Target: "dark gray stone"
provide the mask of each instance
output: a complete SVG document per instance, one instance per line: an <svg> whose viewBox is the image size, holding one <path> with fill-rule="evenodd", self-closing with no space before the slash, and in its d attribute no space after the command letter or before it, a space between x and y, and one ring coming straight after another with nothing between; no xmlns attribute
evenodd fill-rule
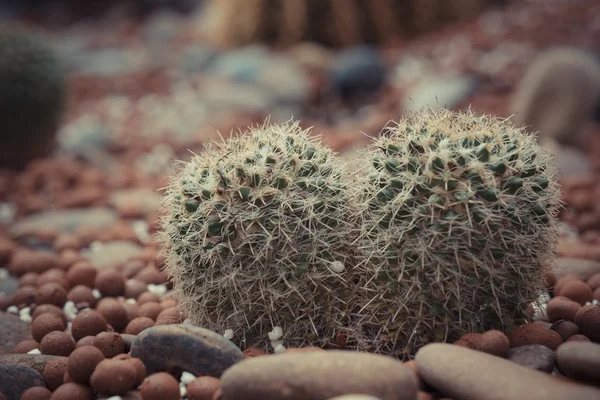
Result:
<svg viewBox="0 0 600 400"><path fill-rule="evenodd" d="M1 393L5 396L7 400L20 400L23 392L32 387L41 386L45 386L43 378L41 374L33 369L22 365L14 364L0 364L0 387Z"/></svg>
<svg viewBox="0 0 600 400"><path fill-rule="evenodd" d="M342 51L334 61L331 77L333 88L338 95L345 98L363 94L369 94L377 91L384 85L386 78L386 68L382 59L376 49L368 46L358 46Z"/></svg>
<svg viewBox="0 0 600 400"><path fill-rule="evenodd" d="M16 315L4 312L0 312L0 354L7 354L12 352L16 344L22 341L32 339L30 323L24 322Z"/></svg>
<svg viewBox="0 0 600 400"><path fill-rule="evenodd" d="M47 363L58 358L58 359L62 359L67 357L36 354L7 354L5 355L0 355L0 365L13 364L22 365L35 370L41 374L43 374L43 371Z"/></svg>
<svg viewBox="0 0 600 400"><path fill-rule="evenodd" d="M536 344L528 345L516 347L509 350L506 358L523 366L543 372L550 372L553 370L556 356L554 351L545 346Z"/></svg>

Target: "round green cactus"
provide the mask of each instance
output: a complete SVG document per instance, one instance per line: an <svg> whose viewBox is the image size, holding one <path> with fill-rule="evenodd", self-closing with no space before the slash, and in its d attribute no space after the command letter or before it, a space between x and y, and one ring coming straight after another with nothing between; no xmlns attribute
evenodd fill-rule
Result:
<svg viewBox="0 0 600 400"><path fill-rule="evenodd" d="M0 142L3 166L18 166L37 156L43 156L53 149L55 144L54 140L66 103L66 72L56 53L38 36L21 28L5 28L0 31L0 100Z"/></svg>
<svg viewBox="0 0 600 400"><path fill-rule="evenodd" d="M357 265L364 296L361 323L368 337L374 338L370 349L408 357L428 342L454 340L464 333L495 329L507 329L514 323L526 318L526 308L544 292L544 274L550 268L557 238L556 214L560 205L559 191L551 158L536 142L535 137L514 126L507 120L465 112L423 110L404 119L375 141L363 154L362 168L357 175L355 198L362 216L360 250L362 262Z"/></svg>
<svg viewBox="0 0 600 400"><path fill-rule="evenodd" d="M276 326L282 327L284 344L290 346L319 345L331 339L347 319L352 281L348 278L352 253L349 241L352 234L348 182L345 178L343 161L295 122L281 125L267 125L230 138L221 144L209 144L203 153L194 157L172 178L165 195L162 234L167 271L173 277L174 289L182 308L189 316L190 322L221 333L233 329L233 341L241 346L259 346L268 350L269 332Z"/></svg>

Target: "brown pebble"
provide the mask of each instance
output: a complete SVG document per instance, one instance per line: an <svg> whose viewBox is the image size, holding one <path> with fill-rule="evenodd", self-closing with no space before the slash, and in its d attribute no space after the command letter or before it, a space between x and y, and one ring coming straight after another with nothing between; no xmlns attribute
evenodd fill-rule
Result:
<svg viewBox="0 0 600 400"><path fill-rule="evenodd" d="M561 297L557 297L550 300L547 305L546 310L547 317L550 322L555 322L562 319L573 321L575 320L575 315L580 308L582 308L580 304L572 300Z"/></svg>
<svg viewBox="0 0 600 400"><path fill-rule="evenodd" d="M51 269L39 275L36 281L36 285L38 288L45 284L50 283L56 283L60 285L63 289L67 287L66 274L64 270L60 269ZM44 302L39 304L45 304ZM46 304L51 304L50 302Z"/></svg>
<svg viewBox="0 0 600 400"><path fill-rule="evenodd" d="M36 286L37 288L37 282L39 276L41 276L37 273L30 272L23 275L19 280L19 287L28 286Z"/></svg>
<svg viewBox="0 0 600 400"><path fill-rule="evenodd" d="M100 349L106 358L111 358L123 353L125 345L124 341L118 333L114 332L100 332L95 338L94 345Z"/></svg>
<svg viewBox="0 0 600 400"><path fill-rule="evenodd" d="M11 240L6 238L0 238L0 264L4 265L5 264L9 263L12 254L15 249L17 248L17 244Z"/></svg>
<svg viewBox="0 0 600 400"><path fill-rule="evenodd" d="M557 279L556 275L552 272L548 272L545 276L546 280L546 287L549 291L553 290L556 284L557 280Z"/></svg>
<svg viewBox="0 0 600 400"><path fill-rule="evenodd" d="M155 325L160 325L179 324L183 322L179 308L176 306L169 308L165 309L158 314Z"/></svg>
<svg viewBox="0 0 600 400"><path fill-rule="evenodd" d="M67 294L64 288L60 285L54 282L50 282L42 285L38 288L37 295L37 304L50 304L55 305L59 307L63 307L67 300Z"/></svg>
<svg viewBox="0 0 600 400"><path fill-rule="evenodd" d="M66 298L76 304L83 303L83 302L87 303L89 307L95 307L97 300L94 296L92 289L87 286L83 285L75 285L68 293Z"/></svg>
<svg viewBox="0 0 600 400"><path fill-rule="evenodd" d="M68 359L60 357L52 360L48 362L45 366L42 374L47 387L52 391L53 391L57 388L64 383L64 376L67 370L67 365Z"/></svg>
<svg viewBox="0 0 600 400"><path fill-rule="evenodd" d="M33 321L39 316L45 313L51 313L56 315L60 317L63 321L66 327L67 322L67 318L62 309L54 305L48 304L44 304L40 305L37 305L33 311L32 316Z"/></svg>
<svg viewBox="0 0 600 400"><path fill-rule="evenodd" d="M66 271L72 267L76 263L83 260L83 258L78 251L69 249L60 252L59 257L59 262L60 268Z"/></svg>
<svg viewBox="0 0 600 400"><path fill-rule="evenodd" d="M69 376L73 381L83 384L88 384L91 376L98 364L105 359L105 358L100 349L94 346L83 346L74 350L68 358L67 369Z"/></svg>
<svg viewBox="0 0 600 400"><path fill-rule="evenodd" d="M71 335L65 332L59 331L53 331L44 336L44 337L40 343L40 350L44 355L48 355L61 356L68 357L75 348L75 343Z"/></svg>
<svg viewBox="0 0 600 400"><path fill-rule="evenodd" d="M86 336L82 338L76 343L76 348L78 348L84 346L94 346L95 338L95 336Z"/></svg>
<svg viewBox="0 0 600 400"><path fill-rule="evenodd" d="M150 302L154 302L158 303L160 302L160 298L161 297L156 294L151 292L146 291L144 292L138 296L137 301L137 302L140 306L146 303Z"/></svg>
<svg viewBox="0 0 600 400"><path fill-rule="evenodd" d="M96 309L117 332L121 332L127 325L129 321L129 317L125 308L119 301L114 298L104 298L99 301Z"/></svg>
<svg viewBox="0 0 600 400"><path fill-rule="evenodd" d="M41 342L44 337L49 333L55 331L64 331L66 326L62 319L57 315L53 313L43 313L33 320L31 328L32 330L32 336L36 341Z"/></svg>
<svg viewBox="0 0 600 400"><path fill-rule="evenodd" d="M51 400L93 400L94 398L92 390L88 387L80 384L74 383L65 383L54 391L52 395Z"/></svg>
<svg viewBox="0 0 600 400"><path fill-rule="evenodd" d="M581 334L577 334L572 336L566 341L584 341L591 342L591 340L586 336Z"/></svg>
<svg viewBox="0 0 600 400"><path fill-rule="evenodd" d="M42 273L48 270L59 267L58 258L52 253L44 251L37 251L21 248L14 251L12 255L10 264L8 265L8 269L11 274L19 277L28 272Z"/></svg>
<svg viewBox="0 0 600 400"><path fill-rule="evenodd" d="M69 371L65 372L64 376L63 383L75 383L68 373L68 372Z"/></svg>
<svg viewBox="0 0 600 400"><path fill-rule="evenodd" d="M180 400L180 393L178 381L171 375L165 372L160 372L151 375L146 378L141 385L140 392L143 400Z"/></svg>
<svg viewBox="0 0 600 400"><path fill-rule="evenodd" d="M220 387L220 380L217 378L209 376L201 376L203 377L198 377L187 385L187 394L188 400L211 400L215 393Z"/></svg>
<svg viewBox="0 0 600 400"><path fill-rule="evenodd" d="M164 299L160 301L160 304L163 309L163 310L178 306L177 301L173 299Z"/></svg>
<svg viewBox="0 0 600 400"><path fill-rule="evenodd" d="M110 296L114 297L119 296L124 294L125 286L125 280L121 274L116 269L112 268L108 268L98 272L96 278L94 282L94 287L100 291L104 296Z"/></svg>
<svg viewBox="0 0 600 400"><path fill-rule="evenodd" d="M415 360L413 359L414 360L407 361L403 363L403 365L409 368L413 373L415 377L418 384L418 388L420 389L424 389L424 384L420 378L418 374L418 370L417 365Z"/></svg>
<svg viewBox="0 0 600 400"><path fill-rule="evenodd" d="M573 322L567 320L563 320L554 324L552 329L556 331L561 337L565 341L569 339L570 337L579 333L579 327Z"/></svg>
<svg viewBox="0 0 600 400"><path fill-rule="evenodd" d="M253 347L252 347L245 349L243 352L245 358L251 358L265 355L268 354L264 351L260 349Z"/></svg>
<svg viewBox="0 0 600 400"><path fill-rule="evenodd" d="M470 341L460 339L452 343L454 345L464 347L471 349L476 349L475 345Z"/></svg>
<svg viewBox="0 0 600 400"><path fill-rule="evenodd" d="M148 328L154 326L155 321L147 317L137 317L129 322L124 332L128 334L135 335L139 334L139 333Z"/></svg>
<svg viewBox="0 0 600 400"><path fill-rule="evenodd" d="M82 243L80 239L75 235L65 234L61 234L55 239L54 243L54 247L55 251L59 253L66 249L78 250L82 247Z"/></svg>
<svg viewBox="0 0 600 400"><path fill-rule="evenodd" d="M126 301L121 304L126 311L128 321L130 321L138 317L139 304Z"/></svg>
<svg viewBox="0 0 600 400"><path fill-rule="evenodd" d="M71 288L77 285L83 285L88 287L93 288L97 273L97 269L87 261L82 261L74 264L69 270L66 275L66 279Z"/></svg>
<svg viewBox="0 0 600 400"><path fill-rule="evenodd" d="M14 302L18 305L24 304L25 305L30 305L36 303L37 292L37 288L33 286L24 286L17 289Z"/></svg>
<svg viewBox="0 0 600 400"><path fill-rule="evenodd" d="M479 345L482 335L481 333L467 333L460 337L459 340L465 341L470 343L472 346L472 348L477 349Z"/></svg>
<svg viewBox="0 0 600 400"><path fill-rule="evenodd" d="M435 400L435 398L430 393L422 391L418 391L417 394L416 400Z"/></svg>
<svg viewBox="0 0 600 400"><path fill-rule="evenodd" d="M600 272L599 272L590 276L587 280L588 285L592 288L591 289L595 291L596 289L600 288Z"/></svg>
<svg viewBox="0 0 600 400"><path fill-rule="evenodd" d="M71 329L74 339L77 341L86 336L95 336L99 333L107 330L107 323L104 317L99 312L92 310L83 310L73 319Z"/></svg>
<svg viewBox="0 0 600 400"><path fill-rule="evenodd" d="M133 358L129 357L129 362L133 364L136 370L137 374L137 378L134 387L138 387L143 381L146 377L147 371L145 366L141 359L137 358Z"/></svg>
<svg viewBox="0 0 600 400"><path fill-rule="evenodd" d="M593 292L588 284L580 280L572 280L572 281L565 283L561 290L559 294L572 300L578 303L582 306L586 304L587 302L591 302L593 298Z"/></svg>
<svg viewBox="0 0 600 400"><path fill-rule="evenodd" d="M18 354L26 354L30 351L34 349L39 349L39 342L35 341L36 340L28 339L30 340L25 340L20 342L16 345L15 346L13 350L13 353Z"/></svg>
<svg viewBox="0 0 600 400"><path fill-rule="evenodd" d="M133 389L138 377L138 373L135 367L132 363L123 360L105 359L99 363L90 378L90 385L95 392L104 395L122 395Z"/></svg>
<svg viewBox="0 0 600 400"><path fill-rule="evenodd" d="M477 350L500 357L504 357L508 351L510 347L510 342L507 336L502 332L498 330L491 330L482 334L478 341Z"/></svg>
<svg viewBox="0 0 600 400"><path fill-rule="evenodd" d="M45 387L39 386L30 388L23 392L21 396L21 400L47 400L51 398L52 392Z"/></svg>
<svg viewBox="0 0 600 400"><path fill-rule="evenodd" d="M132 279L128 279L125 285L125 297L129 299L130 298L137 299L141 294L145 293L147 289L147 285L143 282Z"/></svg>
<svg viewBox="0 0 600 400"><path fill-rule="evenodd" d="M223 393L221 388L219 388L215 393L213 396L212 400L222 400L223 398Z"/></svg>
<svg viewBox="0 0 600 400"><path fill-rule="evenodd" d="M148 266L139 271L134 277L134 279L141 281L147 284L164 284L166 281L165 277L156 267L152 266Z"/></svg>
<svg viewBox="0 0 600 400"><path fill-rule="evenodd" d="M594 305L586 305L581 308L577 313L575 317L575 322L578 326L580 330L580 333L588 337L591 341L596 342L600 342L600 306Z"/></svg>
<svg viewBox="0 0 600 400"><path fill-rule="evenodd" d="M512 348L532 344L537 344L544 345L554 351L563 341L560 335L556 332L543 326L544 325L533 323L527 323L513 328L508 335L509 340Z"/></svg>
<svg viewBox="0 0 600 400"><path fill-rule="evenodd" d="M141 317L147 317L156 320L158 316L163 310L159 303L152 301L148 301L148 302L141 304L138 310L138 315Z"/></svg>
<svg viewBox="0 0 600 400"><path fill-rule="evenodd" d="M130 280L139 272L146 267L147 263L140 260L129 260L124 266L122 272L124 276ZM144 285L144 292L147 285L142 282ZM139 282L141 281L136 281Z"/></svg>
<svg viewBox="0 0 600 400"><path fill-rule="evenodd" d="M560 292L565 284L571 281L582 281L582 280L578 275L574 274L566 274L558 279L555 285L553 293L556 296L560 295Z"/></svg>

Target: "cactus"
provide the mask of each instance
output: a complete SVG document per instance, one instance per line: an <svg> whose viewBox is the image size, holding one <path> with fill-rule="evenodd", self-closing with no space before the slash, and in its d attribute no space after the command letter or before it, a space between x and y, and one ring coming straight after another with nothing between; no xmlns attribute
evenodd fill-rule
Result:
<svg viewBox="0 0 600 400"><path fill-rule="evenodd" d="M370 43L381 43L399 36L413 37L452 23L471 19L476 16L489 5L503 4L505 0L464 0L450 2L446 0L414 0L408 1L386 0L280 0L276 1L254 0L213 0L208 3L204 26L209 36L219 44L227 46L240 46L255 42L262 42L287 46L304 41L313 41L324 45L336 47Z"/></svg>
<svg viewBox="0 0 600 400"><path fill-rule="evenodd" d="M352 283L344 269L352 263L349 239L352 234L348 182L343 175L345 168L342 160L329 149L321 145L319 138L300 128L298 123L290 122L282 125L266 125L251 129L249 133L235 135L219 144L210 142L201 154L192 158L171 179L165 195L161 234L167 270L173 280L173 290L192 323L222 333L229 328L234 331L233 341L240 346L268 347L268 333L276 326L281 326L285 345L299 346L305 344L318 345L329 341L346 321Z"/></svg>
<svg viewBox="0 0 600 400"><path fill-rule="evenodd" d="M51 151L55 144L54 139L64 111L66 102L66 73L58 57L52 49L36 35L20 28L6 28L0 31L0 103L0 143L3 166L19 167L32 158L45 155Z"/></svg>
<svg viewBox="0 0 600 400"><path fill-rule="evenodd" d="M394 354L401 357L410 356L427 342L455 340L464 333L496 329L507 329L516 322L526 319L526 307L537 299L545 289L544 276L550 267L557 238L556 214L560 205L560 195L551 158L537 143L533 137L504 119L484 115L479 117L471 112L442 110L424 110L411 114L374 141L362 154L362 167L356 174L354 197L361 214L360 262L357 266L358 286L363 288L361 322L367 338L372 338L369 350Z"/></svg>

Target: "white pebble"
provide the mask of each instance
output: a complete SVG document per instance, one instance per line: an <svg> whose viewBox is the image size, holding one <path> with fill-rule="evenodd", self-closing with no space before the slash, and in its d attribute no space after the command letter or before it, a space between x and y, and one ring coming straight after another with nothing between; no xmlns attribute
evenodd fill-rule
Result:
<svg viewBox="0 0 600 400"><path fill-rule="evenodd" d="M9 276L8 270L3 268L0 268L0 280L3 280L8 278Z"/></svg>
<svg viewBox="0 0 600 400"><path fill-rule="evenodd" d="M334 272L339 273L343 272L345 269L345 267L343 263L339 261L335 261L330 264L330 270Z"/></svg>
<svg viewBox="0 0 600 400"><path fill-rule="evenodd" d="M133 298L130 298L124 301L127 303L130 304L136 304L137 302L137 300Z"/></svg>
<svg viewBox="0 0 600 400"><path fill-rule="evenodd" d="M150 292L155 294L159 296L162 296L167 293L167 289L165 285L158 285L150 284L147 286L147 290Z"/></svg>
<svg viewBox="0 0 600 400"><path fill-rule="evenodd" d="M187 393L187 390L185 386L180 386L180 396L183 397L181 398L186 397Z"/></svg>
<svg viewBox="0 0 600 400"><path fill-rule="evenodd" d="M89 246L89 250L92 252L97 252L101 251L104 246L104 245L102 242L98 241L93 241Z"/></svg>
<svg viewBox="0 0 600 400"><path fill-rule="evenodd" d="M282 344L278 344L274 349L274 353L278 354L283 353L286 349Z"/></svg>
<svg viewBox="0 0 600 400"><path fill-rule="evenodd" d="M27 354L31 354L40 355L41 353L42 352L38 349L32 349L32 350L27 353Z"/></svg>
<svg viewBox="0 0 600 400"><path fill-rule="evenodd" d="M102 298L102 294L100 293L98 289L93 289L92 292L93 296L97 299L98 299Z"/></svg>
<svg viewBox="0 0 600 400"><path fill-rule="evenodd" d="M231 340L233 337L234 336L233 331L232 329L226 329L223 335L225 338Z"/></svg>
<svg viewBox="0 0 600 400"><path fill-rule="evenodd" d="M595 298L592 302L593 305L598 305L600 302L596 299Z"/></svg>
<svg viewBox="0 0 600 400"><path fill-rule="evenodd" d="M14 221L14 218L16 214L16 206L12 203L1 203L0 206L0 224L8 225Z"/></svg>
<svg viewBox="0 0 600 400"><path fill-rule="evenodd" d="M30 314L30 309L29 307L25 307L19 311L19 319L25 322L31 322L32 320L32 318Z"/></svg>
<svg viewBox="0 0 600 400"><path fill-rule="evenodd" d="M77 315L78 314L78 310L73 301L67 301L63 307L63 311L69 321L73 320Z"/></svg>
<svg viewBox="0 0 600 400"><path fill-rule="evenodd" d="M195 380L196 378L192 373L184 371L181 376L180 381L181 384L186 385Z"/></svg>
<svg viewBox="0 0 600 400"><path fill-rule="evenodd" d="M8 307L7 312L14 314L18 314L19 312L19 310L17 306L16 306L13 305Z"/></svg>
<svg viewBox="0 0 600 400"><path fill-rule="evenodd" d="M121 396L112 396L106 399L107 400L123 400Z"/></svg>
<svg viewBox="0 0 600 400"><path fill-rule="evenodd" d="M275 326L272 331L268 333L268 336L271 341L275 341L279 339L283 336L283 331L281 327L277 326Z"/></svg>
<svg viewBox="0 0 600 400"><path fill-rule="evenodd" d="M149 231L149 227L147 222L143 220L140 220L133 222L132 227L133 230L136 235L137 239L143 244L145 244L149 243L150 239Z"/></svg>

